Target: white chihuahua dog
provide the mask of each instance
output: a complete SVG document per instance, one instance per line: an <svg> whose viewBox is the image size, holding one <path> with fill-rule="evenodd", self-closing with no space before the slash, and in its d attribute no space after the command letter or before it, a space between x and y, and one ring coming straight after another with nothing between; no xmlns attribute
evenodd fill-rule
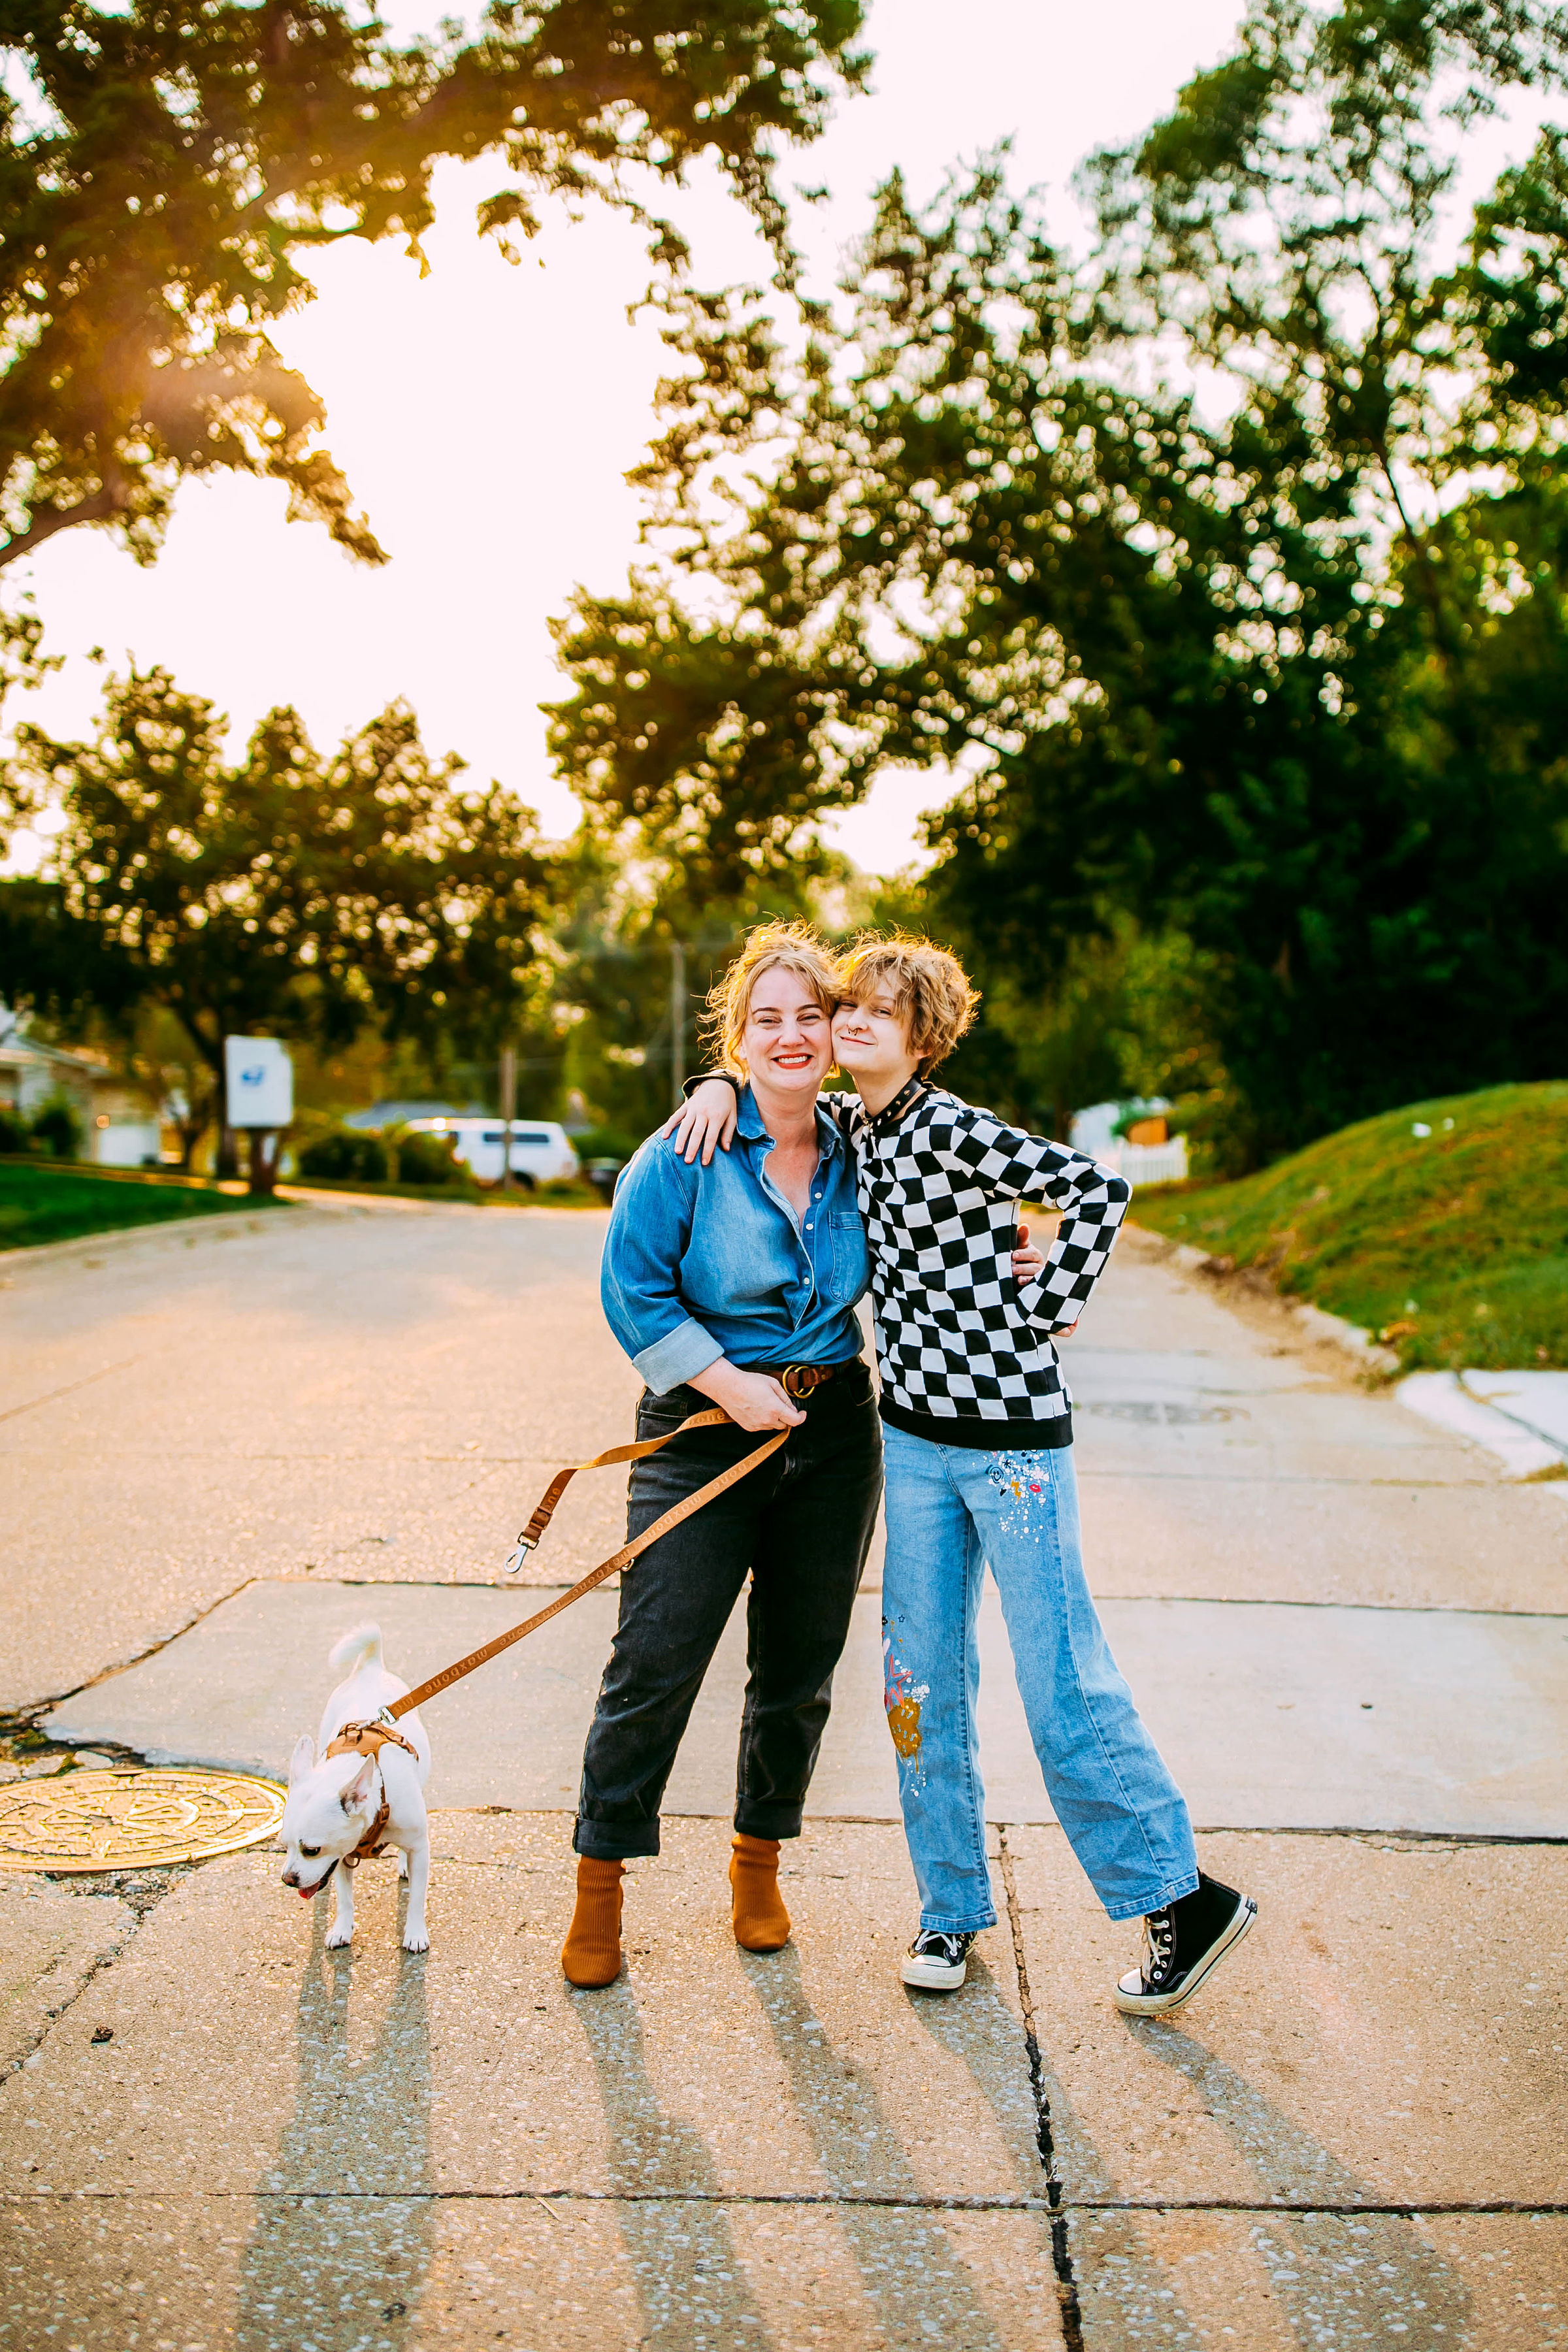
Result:
<svg viewBox="0 0 1568 2352"><path fill-rule="evenodd" d="M329 1949L348 1946L353 1934L353 1872L357 1863L389 1844L399 1848L399 1876L407 1878L408 1898L403 1948L413 1953L428 1949L426 1905L429 1871L428 1823L424 1790L432 1760L429 1740L416 1711L395 1723L382 1712L410 1687L384 1668L380 1628L368 1623L346 1634L331 1651L328 1664L344 1675L326 1703L320 1731L321 1754L309 1734L300 1738L289 1763L289 1790L280 1830L289 1852L282 1882L308 1900L335 1877L336 1912L324 1943ZM339 1743L339 1753L330 1752L345 1727L363 1727L357 1744Z"/></svg>

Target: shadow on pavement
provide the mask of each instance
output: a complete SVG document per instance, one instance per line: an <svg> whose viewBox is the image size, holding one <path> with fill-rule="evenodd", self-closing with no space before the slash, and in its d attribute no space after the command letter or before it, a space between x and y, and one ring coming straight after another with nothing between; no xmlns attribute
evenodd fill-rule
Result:
<svg viewBox="0 0 1568 2352"><path fill-rule="evenodd" d="M844 2200L833 2210L856 2262L867 2297L891 2344L908 2341L911 2314L917 2314L922 2336L964 2352L1003 2352L993 2323L971 2287L965 2263L936 2215L920 2209L923 2188L868 2082L835 2050L805 1993L796 1949L791 1945L764 1959L742 1958L788 2074L797 2109L826 2179ZM902 2206L896 2232L890 2226L886 2206L896 2200Z"/></svg>
<svg viewBox="0 0 1568 2352"><path fill-rule="evenodd" d="M251 2240L239 2268L236 2352L294 2352L308 2341L323 2352L400 2352L413 2346L416 2303L432 2256L436 2219L430 2169L430 2066L424 1959L395 1951L390 1996L365 2055L356 2055L357 2022L386 1981L378 1956L325 1952L322 1937L333 1906L326 1897L314 1904L313 1935L300 1988L296 2034L298 2084L296 2109L262 2189Z"/></svg>
<svg viewBox="0 0 1568 2352"><path fill-rule="evenodd" d="M1127 2027L1149 2053L1194 2084L1205 2112L1223 2126L1258 2179L1262 2195L1282 2200L1279 2213L1230 2215L1229 2227L1248 2234L1259 2274L1266 2274L1278 2314L1302 2347L1400 2345L1408 2352L1449 2352L1463 2337L1470 2309L1468 2293L1405 2216L1352 2210L1382 2200L1384 2192L1353 2174L1230 2066L1178 2027L1152 2021L1127 2021ZM1135 2341L1158 2274L1173 2278L1132 2215L1110 2213L1096 2217L1080 2206L1074 2214L1074 2238L1098 2237L1100 2242L1079 2282L1087 2336L1108 2344ZM1196 2332L1184 2333L1176 2306L1159 2295L1161 2338L1173 2346L1202 2340ZM1283 2200L1310 2200L1346 2210L1290 2212Z"/></svg>
<svg viewBox="0 0 1568 2352"><path fill-rule="evenodd" d="M925 2033L963 2063L997 2120L999 2137L1006 2146L1021 2150L1015 2183L1019 2193L1032 2199L1045 2199L1047 2179L1036 2152L1037 2124L1023 2021L1006 2004L987 1963L975 1952L971 1952L965 1986L956 1994L905 1993L910 2011ZM1026 2160L1022 2155L1024 2146L1030 2147Z"/></svg>
<svg viewBox="0 0 1568 2352"><path fill-rule="evenodd" d="M724 2207L715 2200L721 2192L705 2141L697 2128L665 2113L646 2065L642 2021L634 1990L624 1978L605 1990L572 1996L571 2005L595 2067L609 2132L613 2187L622 2200L616 2211L644 2317L638 2344L647 2352L731 2352L731 2347L764 2352L771 2340L749 2287Z"/></svg>

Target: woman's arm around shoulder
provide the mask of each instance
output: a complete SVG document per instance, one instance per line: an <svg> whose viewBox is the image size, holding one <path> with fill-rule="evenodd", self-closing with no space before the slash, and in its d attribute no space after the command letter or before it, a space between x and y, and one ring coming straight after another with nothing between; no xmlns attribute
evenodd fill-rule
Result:
<svg viewBox="0 0 1568 2352"><path fill-rule="evenodd" d="M700 1156L704 1168L710 1164L716 1145L728 1151L738 1122L741 1080L726 1073L710 1073L701 1078L687 1081L687 1101L658 1131L658 1139L668 1140L688 1165Z"/></svg>

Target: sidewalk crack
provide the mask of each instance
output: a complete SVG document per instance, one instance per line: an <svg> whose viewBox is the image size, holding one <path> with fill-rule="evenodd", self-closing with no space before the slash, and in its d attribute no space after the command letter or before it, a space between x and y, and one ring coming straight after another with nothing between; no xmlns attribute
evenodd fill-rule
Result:
<svg viewBox="0 0 1568 2352"><path fill-rule="evenodd" d="M1045 2179L1050 2220L1051 2250L1066 2352L1084 2352L1081 2309L1068 2236L1068 2222L1056 2159L1050 2106L1045 2085L1028 1975L1013 1859L1005 1825L998 1827L1001 1867L1025 2027L1025 2042L1037 2118L1037 2142Z"/></svg>
<svg viewBox="0 0 1568 2352"><path fill-rule="evenodd" d="M115 1938L90 1960L74 1989L56 2005L45 2008L43 2022L32 2036L28 2046L15 2057L0 2064L0 2089L35 2060L53 2029L79 2002L90 1985L129 1949L146 1916L169 1890L166 1885L142 1902L121 1893L116 1897L131 1916ZM110 1892L99 1885L87 1888L74 1886L63 1891L72 1894Z"/></svg>
<svg viewBox="0 0 1568 2352"><path fill-rule="evenodd" d="M247 1573L232 1588L198 1607L186 1621L164 1635L154 1638L132 1655L111 1663L79 1684L53 1696L42 1697L0 1714L0 1738L11 1737L20 1730L35 1728L43 1716L142 1665L194 1630L227 1602L264 1579ZM62 1748L85 1745L80 1737L53 1740L54 1745ZM121 1745L110 1740L93 1744Z"/></svg>

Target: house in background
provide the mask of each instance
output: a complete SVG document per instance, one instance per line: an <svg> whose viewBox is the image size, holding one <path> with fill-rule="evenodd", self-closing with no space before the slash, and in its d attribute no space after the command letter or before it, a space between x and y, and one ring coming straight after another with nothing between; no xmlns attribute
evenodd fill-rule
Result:
<svg viewBox="0 0 1568 2352"><path fill-rule="evenodd" d="M1072 1147L1123 1176L1131 1185L1184 1181L1189 1172L1185 1136L1170 1137L1164 1115L1173 1108L1165 1098L1140 1098L1127 1102L1103 1102L1076 1113L1068 1139Z"/></svg>
<svg viewBox="0 0 1568 2352"><path fill-rule="evenodd" d="M32 1035L19 1017L0 1004L0 1108L29 1124L51 1100L64 1098L72 1108L84 1140L84 1156L98 1164L113 1167L158 1166L163 1160L163 1131L159 1107L145 1090L112 1071L105 1058L46 1044Z"/></svg>

